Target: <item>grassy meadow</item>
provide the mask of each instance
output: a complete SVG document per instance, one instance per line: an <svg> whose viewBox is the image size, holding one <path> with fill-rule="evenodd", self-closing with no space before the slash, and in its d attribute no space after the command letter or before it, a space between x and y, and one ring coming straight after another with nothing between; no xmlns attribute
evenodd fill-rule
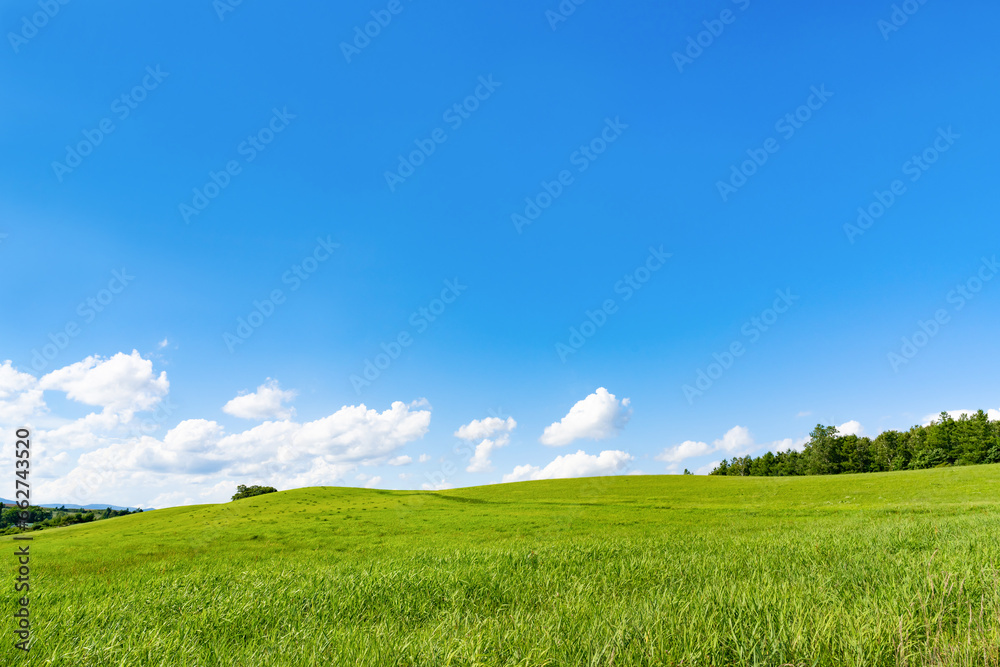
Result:
<svg viewBox="0 0 1000 667"><path fill-rule="evenodd" d="M642 476L531 482L438 492L395 492L324 487L281 492L224 504L168 509L33 533L31 602L33 645L29 657L12 648L14 594L6 584L0 664L77 666L339 665L420 666L649 665L1000 665L1000 465L875 474L785 478ZM0 558L11 582L16 565L12 538L4 537Z"/></svg>

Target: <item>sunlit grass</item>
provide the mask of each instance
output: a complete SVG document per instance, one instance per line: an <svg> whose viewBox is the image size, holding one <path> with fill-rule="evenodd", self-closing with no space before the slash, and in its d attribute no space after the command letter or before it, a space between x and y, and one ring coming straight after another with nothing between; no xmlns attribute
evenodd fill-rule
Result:
<svg viewBox="0 0 1000 667"><path fill-rule="evenodd" d="M271 494L222 505L176 508L36 533L32 545L33 665L422 665L926 665L1000 665L1000 465L870 475L791 478L628 477L524 483L433 493L314 488ZM5 596L5 633L0 664L27 663L12 647L12 593ZM4 537L7 569L14 571L13 542Z"/></svg>

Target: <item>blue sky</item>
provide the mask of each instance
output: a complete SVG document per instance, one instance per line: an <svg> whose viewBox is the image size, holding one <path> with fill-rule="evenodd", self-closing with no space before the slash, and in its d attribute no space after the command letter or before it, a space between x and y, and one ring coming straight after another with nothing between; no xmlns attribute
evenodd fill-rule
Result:
<svg viewBox="0 0 1000 667"><path fill-rule="evenodd" d="M417 0L272 7L204 1L98 7L16 0L0 11L7 43L0 57L7 102L1 127L0 269L5 317L0 318L0 407L5 461L13 455L8 431L26 423L36 429L38 492L53 499L157 505L223 500L238 482L371 484L383 488L468 485L557 474L659 473L702 468L725 456L801 441L816 424L860 423L867 434L911 425L942 409L998 408L998 281L985 280L1000 243L995 214L997 46L992 34L1000 8L986 1L812 4L747 1L611 4L540 2L451 7ZM402 335L411 342L368 385L353 381L376 356ZM69 323L80 328L49 360L35 358ZM489 470L468 472L470 450L488 439ZM561 431L565 444L543 444L544 432L583 402ZM608 306L579 350L571 331ZM255 300L268 316L235 344L240 319L255 318ZM736 342L744 346L727 370L709 367ZM240 458L233 451L248 430L261 439ZM258 400L224 412L231 399L248 392ZM695 396L700 371L718 376ZM323 436L306 437L309 423L324 423ZM858 228L859 207L879 214Z"/></svg>

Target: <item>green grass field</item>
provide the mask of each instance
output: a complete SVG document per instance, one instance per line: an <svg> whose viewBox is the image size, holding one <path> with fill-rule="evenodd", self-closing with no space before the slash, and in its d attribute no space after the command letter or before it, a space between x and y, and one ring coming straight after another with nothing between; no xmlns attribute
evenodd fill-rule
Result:
<svg viewBox="0 0 1000 667"><path fill-rule="evenodd" d="M13 648L14 595L7 583L0 663L67 666L226 665L417 665L426 666L571 665L999 665L1000 654L1000 465L879 474L789 478L642 476L518 483L435 493L373 491L324 487L281 492L226 504L168 509L32 534L32 648L29 659ZM13 540L5 537L1 557L10 582L16 568Z"/></svg>

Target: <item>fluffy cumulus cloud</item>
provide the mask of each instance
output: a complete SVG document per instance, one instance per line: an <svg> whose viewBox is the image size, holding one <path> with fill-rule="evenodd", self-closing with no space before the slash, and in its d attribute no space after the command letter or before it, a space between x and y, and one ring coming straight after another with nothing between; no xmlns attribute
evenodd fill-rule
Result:
<svg viewBox="0 0 1000 667"><path fill-rule="evenodd" d="M717 440L713 443L716 447L717 451L724 451L730 453L734 453L743 452L754 445L754 440L747 427L735 426L726 433L721 440Z"/></svg>
<svg viewBox="0 0 1000 667"><path fill-rule="evenodd" d="M414 459L398 450L428 433L431 416L427 401L396 402L382 410L351 404L315 420L298 422L288 404L296 392L284 390L273 379L227 403L225 413L265 421L248 429L227 433L223 426L210 418L192 418L176 422L166 373L153 371L153 362L135 351L104 358L93 356L38 377L18 370L9 362L0 363L0 451L0 465L13 466L12 429L27 425L34 431L34 453L39 463L34 479L36 496L46 501L81 504L110 502L144 507L227 500L237 484L268 484L283 488L342 483L361 466L406 465ZM68 399L96 409L82 417L69 419L48 413L42 391L63 392ZM365 479L372 487L383 480L377 476Z"/></svg>
<svg viewBox="0 0 1000 667"><path fill-rule="evenodd" d="M218 472L226 465L227 459L216 450L223 429L215 422L199 419L182 421L161 439L145 436L112 443L79 456L76 467L67 478L72 481L81 481L84 476L106 476L117 480L126 479L136 472L178 474L205 474Z"/></svg>
<svg viewBox="0 0 1000 667"><path fill-rule="evenodd" d="M692 458L715 454L723 454L726 458L745 455L757 449L766 448L772 451L801 451L809 441L808 437L795 440L788 438L765 445L758 445L746 427L736 425L720 438L710 443L695 441L686 441L678 445L666 448L654 458L658 460L668 463L668 471L678 469L677 464ZM702 474L709 472L717 466L720 461L715 461L697 469L696 474Z"/></svg>
<svg viewBox="0 0 1000 667"><path fill-rule="evenodd" d="M699 441L685 441L685 442L665 450L655 457L662 462L675 463L688 459L713 453L717 450L707 443Z"/></svg>
<svg viewBox="0 0 1000 667"><path fill-rule="evenodd" d="M810 437L806 436L798 439L786 438L772 443L771 447L775 453L791 451L802 452L807 444L810 442Z"/></svg>
<svg viewBox="0 0 1000 667"><path fill-rule="evenodd" d="M958 420L964 414L973 417L978 412L975 410L953 410L947 412L953 419ZM940 413L923 416L922 423L925 427L933 422L940 421ZM994 409L988 409L986 412L987 416L990 421L1000 421L1000 410Z"/></svg>
<svg viewBox="0 0 1000 667"><path fill-rule="evenodd" d="M290 390L282 390L276 380L268 378L266 382L258 387L256 391L251 393L247 392L242 393L225 404L222 409L226 413L240 418L261 421L267 419L288 419L294 416L295 412L294 408L287 406L296 396L297 392Z"/></svg>
<svg viewBox="0 0 1000 667"><path fill-rule="evenodd" d="M837 427L838 434L846 436L853 435L860 437L866 435L864 427L856 420L851 420Z"/></svg>
<svg viewBox="0 0 1000 667"><path fill-rule="evenodd" d="M565 417L545 428L539 440L542 444L550 446L562 446L567 445L579 439L603 440L617 435L627 424L631 416L630 399L624 398L620 401L606 389L602 387L585 398L576 403Z"/></svg>
<svg viewBox="0 0 1000 667"><path fill-rule="evenodd" d="M43 376L39 382L39 388L46 390L56 390L65 392L68 398L86 405L100 407L109 413L120 414L128 421L135 412L151 410L157 406L168 393L169 383L165 371L156 376L151 360L143 359L136 350L129 355L119 353L108 359L92 356Z"/></svg>
<svg viewBox="0 0 1000 667"><path fill-rule="evenodd" d="M634 457L626 452L617 450L606 450L597 455L589 455L582 449L575 453L559 456L546 466L542 467L527 465L518 466L509 474L503 476L503 482L568 478L612 475L624 473Z"/></svg>
<svg viewBox="0 0 1000 667"><path fill-rule="evenodd" d="M696 469L694 472L695 475L708 475L713 470L719 466L722 460L717 460L709 463Z"/></svg>
<svg viewBox="0 0 1000 667"><path fill-rule="evenodd" d="M333 414L310 422L269 421L244 431L228 434L217 422L201 419L184 420L166 433L162 439L145 436L114 442L97 442L104 445L79 456L76 467L45 489L47 495L71 498L65 502L92 502L102 487L149 486L155 489L173 485L189 486L224 477L232 480L230 486L240 483L265 483L284 488L337 483L360 465L381 465L402 446L423 436L429 428L431 413L400 402L381 412L363 406L345 406ZM405 457L398 456L391 459L398 464ZM173 496L163 495L161 502L169 501ZM365 477L371 485L381 482Z"/></svg>
<svg viewBox="0 0 1000 667"><path fill-rule="evenodd" d="M513 418L509 417L505 420L498 417L490 417L482 420L474 420L455 431L454 436L464 440L473 441L492 437L498 433L510 432L517 426L516 422Z"/></svg>
<svg viewBox="0 0 1000 667"><path fill-rule="evenodd" d="M20 423L32 416L44 411L45 407L42 390L39 386L38 380L32 375L20 372L13 367L9 360L0 365L0 423Z"/></svg>
<svg viewBox="0 0 1000 667"><path fill-rule="evenodd" d="M509 442L510 434L516 427L516 421L512 418L502 419L498 417L491 417L481 420L474 420L468 424L462 426L453 434L458 438L471 442L479 440L466 471L471 473L488 472L494 470L490 457L494 450L506 446Z"/></svg>
<svg viewBox="0 0 1000 667"><path fill-rule="evenodd" d="M698 441L686 441L678 445L664 449L655 459L673 464L678 463L687 459L719 452L724 452L728 455L741 455L748 452L754 445L754 440L746 427L736 426L731 429L721 438L714 441L711 445L707 443Z"/></svg>
<svg viewBox="0 0 1000 667"><path fill-rule="evenodd" d="M431 414L429 410L416 410L413 405L397 401L381 413L364 405L343 407L332 415L304 424L294 438L279 449L279 455L292 458L306 454L317 456L331 456L343 461L371 460L389 455L407 443L423 437L428 431Z"/></svg>

